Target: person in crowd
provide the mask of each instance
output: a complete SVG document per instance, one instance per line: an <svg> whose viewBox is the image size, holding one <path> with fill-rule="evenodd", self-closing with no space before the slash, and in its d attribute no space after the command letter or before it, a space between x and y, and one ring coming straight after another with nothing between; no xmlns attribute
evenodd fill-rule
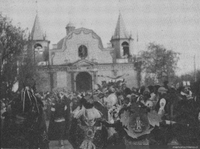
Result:
<svg viewBox="0 0 200 149"><path fill-rule="evenodd" d="M131 97L128 96L127 98L126 96L123 102L123 107L127 107L131 105L131 100L130 102L131 98Z"/></svg>
<svg viewBox="0 0 200 149"><path fill-rule="evenodd" d="M122 85L122 91L123 91L125 98L128 94L129 95L132 93L130 88L127 87L125 83L123 84Z"/></svg>
<svg viewBox="0 0 200 149"><path fill-rule="evenodd" d="M71 113L79 106L79 102L81 97L77 96L78 97L74 96L73 96L71 100L71 106L70 104L71 108Z"/></svg>
<svg viewBox="0 0 200 149"><path fill-rule="evenodd" d="M142 106L147 107L151 110L155 110L162 119L167 120L173 116L174 110L172 105L176 102L178 103L179 99L176 100L176 97L184 100L180 100L186 103L192 101L193 97L193 94L189 87L185 87L183 86L176 90L176 89L168 86L168 81L163 81L163 86L155 85L156 86L151 85L147 87L143 86L138 90L133 87L131 91L124 82L112 82L108 84L104 83L102 87L101 86L95 89L95 92L76 93L69 93L67 97L63 91L58 93L52 97L50 93L42 94L44 95L36 94L35 84L33 80L27 78L23 85L24 85L24 91L28 91L31 96L35 96L39 99L37 101L42 105L45 105L46 119L46 120L50 119L50 124L48 128L48 136L50 140L59 140L60 146L64 146L64 140L68 139L71 120L72 117L78 119L82 116L86 118L85 120L89 126L94 124L98 118L102 118L107 121L106 125L109 127L116 126L108 129L109 136L110 136L116 133L116 129L118 129L119 112L122 107L128 107L137 102ZM3 102L1 105L1 124L3 125L4 116L7 119L9 116L8 109L5 113L5 106ZM200 124L200 110L197 108L198 113L197 120ZM177 104L175 108L180 109L181 104ZM195 96L195 100L199 100L199 96ZM40 99L43 99L43 104ZM196 94L199 94L198 90ZM6 123L5 125L10 124ZM195 107L199 108L198 106Z"/></svg>
<svg viewBox="0 0 200 149"><path fill-rule="evenodd" d="M61 92L57 94L56 99L54 103L52 103L51 110L51 118L48 131L49 139L50 140L59 140L60 146L63 146L64 144L64 139L68 139L64 137L66 137L66 132L68 136L68 128L69 130L68 123L69 123L68 119L70 115L70 103L68 99L66 98L62 92Z"/></svg>
<svg viewBox="0 0 200 149"><path fill-rule="evenodd" d="M146 104L150 97L150 93L148 88L146 88L142 93L144 94L142 94L138 97L137 102L143 106L148 106Z"/></svg>
<svg viewBox="0 0 200 149"><path fill-rule="evenodd" d="M117 97L115 93L112 93L106 98L105 99L106 106L108 110L108 122L112 124L114 123L117 118L118 117L116 117L118 113L122 106L120 105L119 104L118 98ZM115 129L113 128L109 128L108 131L108 138L109 138L116 133Z"/></svg>
<svg viewBox="0 0 200 149"><path fill-rule="evenodd" d="M94 107L102 113L102 118L104 119L108 119L108 110L106 106L105 97L106 96L102 93L97 93L99 94L93 95L94 101Z"/></svg>
<svg viewBox="0 0 200 149"><path fill-rule="evenodd" d="M150 96L149 101L152 101L148 103L152 103L151 107L154 108L157 102L157 98L155 97L157 97L155 93L155 87L151 85L149 86L148 87L148 88L150 92Z"/></svg>
<svg viewBox="0 0 200 149"><path fill-rule="evenodd" d="M168 90L167 91L169 90L169 82L167 80L163 82L163 87Z"/></svg>
<svg viewBox="0 0 200 149"><path fill-rule="evenodd" d="M52 103L51 98L51 93L49 92L47 92L45 96L46 104L46 120L49 121L50 120L51 106L51 101Z"/></svg>
<svg viewBox="0 0 200 149"><path fill-rule="evenodd" d="M11 121L12 115L10 107L10 105L8 106L9 105L5 106L7 105L3 102L2 101L1 108L1 147L7 147L9 144L10 136L10 132L12 124Z"/></svg>
<svg viewBox="0 0 200 149"><path fill-rule="evenodd" d="M150 92L150 97L151 95L150 100L155 101L156 99L155 100L156 96L156 95L154 91L154 86L150 85L149 87L148 85L148 88Z"/></svg>
<svg viewBox="0 0 200 149"><path fill-rule="evenodd" d="M87 120L92 120L100 118L102 116L101 112L97 109L96 109L94 105L94 101L91 93L86 93L85 95L81 95L83 96L81 97L79 106L73 111L73 117L76 118L80 118L81 116L85 116L89 119Z"/></svg>
<svg viewBox="0 0 200 149"><path fill-rule="evenodd" d="M118 100L118 104L121 105L123 104L125 96L124 96L123 92L116 92L116 95Z"/></svg>
<svg viewBox="0 0 200 149"><path fill-rule="evenodd" d="M135 87L132 87L131 92L131 96L138 97L139 95L139 89Z"/></svg>
<svg viewBox="0 0 200 149"><path fill-rule="evenodd" d="M2 130L4 122L4 118L5 118L4 114L6 111L6 106L4 102L2 100L1 102L1 114L0 112L1 116L1 130Z"/></svg>
<svg viewBox="0 0 200 149"><path fill-rule="evenodd" d="M158 90L158 97L159 95L158 101L155 107L155 109L160 116L163 117L166 112L166 108L167 102L168 102L166 96L167 98L166 94L167 96L167 89L163 87L160 87Z"/></svg>
<svg viewBox="0 0 200 149"><path fill-rule="evenodd" d="M183 87L180 93L183 98L187 100L189 100L193 98L192 95L192 93L189 87Z"/></svg>

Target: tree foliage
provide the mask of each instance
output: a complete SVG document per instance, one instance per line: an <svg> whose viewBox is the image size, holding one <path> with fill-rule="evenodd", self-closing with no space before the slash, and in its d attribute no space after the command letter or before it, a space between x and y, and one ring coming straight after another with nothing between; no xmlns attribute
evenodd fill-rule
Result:
<svg viewBox="0 0 200 149"><path fill-rule="evenodd" d="M146 79L147 83L150 83L161 82L164 80L172 80L175 75L175 71L177 68L177 63L179 59L178 55L180 54L171 50L167 50L164 46L153 43L150 43L147 48L147 50L142 52L141 55L143 62L142 67L146 74Z"/></svg>
<svg viewBox="0 0 200 149"><path fill-rule="evenodd" d="M198 70L197 69L196 74L194 72L190 72L185 74L180 75L182 76L177 76L177 79L176 77L175 82L180 83L182 83L184 81L189 81L191 84L194 83L194 82L200 80L200 70ZM196 76L196 80L195 79Z"/></svg>
<svg viewBox="0 0 200 149"><path fill-rule="evenodd" d="M19 26L17 26L13 25L11 20L10 20L6 17L0 14L0 60L1 66L0 71L0 75L1 93L0 98L5 98L9 95L16 80L17 79L16 76L18 76L19 63L23 60L22 59L21 55L25 45L26 45L27 40L26 39L26 30L24 30ZM6 94L1 94L4 93Z"/></svg>

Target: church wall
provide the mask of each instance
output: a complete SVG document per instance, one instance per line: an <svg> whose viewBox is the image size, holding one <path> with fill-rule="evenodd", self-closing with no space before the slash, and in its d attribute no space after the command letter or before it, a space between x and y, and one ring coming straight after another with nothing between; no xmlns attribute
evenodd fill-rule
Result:
<svg viewBox="0 0 200 149"><path fill-rule="evenodd" d="M68 91L72 91L72 85L71 81L72 81L71 73L67 73L67 81L66 88Z"/></svg>
<svg viewBox="0 0 200 149"><path fill-rule="evenodd" d="M52 86L53 90L57 88L64 88L70 91L76 88L76 83L71 83L74 81L78 71L84 69L85 65L80 65L80 70L69 70L68 67L73 66L73 63L81 59L78 55L78 50L79 46L84 45L86 46L88 51L88 55L85 59L90 62L96 62L99 64L93 63L91 66L89 62L88 65L90 68L85 71L89 71L92 76L93 82L93 88L95 83L101 84L103 80L104 81L110 81L117 77L122 76L121 79L125 79L128 87L132 88L133 86L137 88L137 73L134 69L133 65L123 60L129 60L123 58L123 50L121 44L126 40L129 44L129 50L131 55L133 55L135 51L133 40L126 38L117 37L118 39L111 40L112 48L108 48L104 49L101 40L99 36L90 29L83 28L79 28L74 30L65 37L59 41L53 49L49 51L49 62L54 68L49 71L52 73L51 78L47 70L43 70L39 72L40 74L40 78L37 82L37 89L40 91L50 91ZM50 42L42 38L38 39L34 39L31 43L31 53L33 52L35 43L40 43L41 45L49 50L49 44ZM109 53L114 49L117 58L119 63L113 63L112 55ZM36 54L35 61L37 58L39 62L41 58L42 59L41 55ZM36 28L36 31L41 31ZM114 62L116 62L115 58ZM87 65L87 63L84 64Z"/></svg>
<svg viewBox="0 0 200 149"><path fill-rule="evenodd" d="M53 85L54 83L53 90L61 89L64 89L68 91L72 91L71 77L71 73L70 73L66 71L58 70L58 71L54 73L53 78Z"/></svg>
<svg viewBox="0 0 200 149"><path fill-rule="evenodd" d="M50 76L48 72L48 71L43 70L39 70L38 72L39 78L36 79L36 90L39 92L46 92L51 90L50 85Z"/></svg>
<svg viewBox="0 0 200 149"><path fill-rule="evenodd" d="M52 89L55 89L57 86L57 72L55 72L54 71L53 76L52 82L53 80L53 85Z"/></svg>
<svg viewBox="0 0 200 149"><path fill-rule="evenodd" d="M124 78L128 87L130 88L135 87L137 88L138 87L137 80L137 72L134 70L126 70L126 72L130 75L125 76Z"/></svg>
<svg viewBox="0 0 200 149"><path fill-rule="evenodd" d="M129 40L129 45L130 55L134 55L135 53L134 40L132 39L133 40Z"/></svg>
<svg viewBox="0 0 200 149"><path fill-rule="evenodd" d="M116 51L116 55L118 59L123 58L123 50L122 43L126 41L127 42L129 43L129 49L130 55L133 55L134 53L133 40L127 39L117 39L112 41L113 45L113 47L114 47Z"/></svg>
<svg viewBox="0 0 200 149"><path fill-rule="evenodd" d="M65 63L66 57L64 52L62 51L57 51L59 52L55 52L55 55L53 59L52 60L53 65L61 65Z"/></svg>
<svg viewBox="0 0 200 149"><path fill-rule="evenodd" d="M73 37L66 42L67 46L66 52L67 58L72 63L80 59L78 55L78 50L79 46L84 45L87 47L88 51L88 57L87 55L86 59L92 61L92 59L96 59L96 62L103 63L107 63L111 62L111 55L106 50L105 52L100 49L99 46L99 40L92 37L92 33L86 34L82 32L80 34L76 35L77 34L72 34Z"/></svg>
<svg viewBox="0 0 200 149"><path fill-rule="evenodd" d="M97 67L97 71L95 76L96 80L93 82L93 86L94 88L94 83L100 84L101 85L103 80L104 81L108 82L110 81L119 76L122 76L117 80L125 79L126 83L129 88L136 87L138 87L137 80L137 73L134 69L133 64L129 64L131 63L127 64L114 64L116 65L111 64L99 65ZM67 72L66 70L58 70L53 73L53 90L62 89L64 89L68 91L73 91L72 87L76 88L72 83L73 79L71 76L71 72ZM36 87L38 91L43 92L50 91L51 89L50 80L50 76L48 72L49 71L42 70L44 71L39 71L40 79L37 80ZM116 70L116 74L114 75L113 69L114 70ZM93 76L93 72L89 72L92 76Z"/></svg>
<svg viewBox="0 0 200 149"><path fill-rule="evenodd" d="M101 85L102 81L106 81L107 82L113 80L115 80L111 78L116 78L118 76L123 76L119 78L121 79L125 79L126 83L129 88L132 88L134 85L134 87L138 87L137 80L137 71L134 70L133 64L116 64L113 68L113 65L109 65L109 64L107 65L102 65L98 66L99 68L97 75L97 81L99 85L100 83ZM113 69L116 70L116 76L114 76Z"/></svg>
<svg viewBox="0 0 200 149"><path fill-rule="evenodd" d="M113 74L111 70L111 66L109 65L100 65L99 67L98 65L97 79L97 84L100 84L101 86L102 82L102 81L106 81L107 82L111 80L112 79L108 77L113 77Z"/></svg>
<svg viewBox="0 0 200 149"><path fill-rule="evenodd" d="M124 78L128 87L131 88L134 86L135 87L136 87L138 86L137 81L137 73L134 69L134 68L133 64L118 64L116 67L117 71L118 69L117 74L118 76L122 76L122 78Z"/></svg>
<svg viewBox="0 0 200 149"><path fill-rule="evenodd" d="M88 56L85 58L90 61L94 60L95 62L104 63L110 63L112 62L112 58L110 54L110 51L102 51L99 46L99 39L95 39L92 34L93 33L86 34L82 32L79 34L74 34L76 33L69 35L72 37L68 37L68 38L64 44L67 45L64 47L66 47L64 51L55 51L54 50L55 54L53 61L53 64L56 65L66 64L67 62L72 63L80 59L80 58L78 55L78 49L80 45L84 45L87 47L88 51Z"/></svg>
<svg viewBox="0 0 200 149"><path fill-rule="evenodd" d="M57 83L56 87L59 88L66 88L67 86L67 72L65 71L58 71L57 74L56 78L57 82Z"/></svg>
<svg viewBox="0 0 200 149"><path fill-rule="evenodd" d="M115 50L116 54L116 58L120 58L120 42L119 44L118 40L113 40L112 43L113 47Z"/></svg>

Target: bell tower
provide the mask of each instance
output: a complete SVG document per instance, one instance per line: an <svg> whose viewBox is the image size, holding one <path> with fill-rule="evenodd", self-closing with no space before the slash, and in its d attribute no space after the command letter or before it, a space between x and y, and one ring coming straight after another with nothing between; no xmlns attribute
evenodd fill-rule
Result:
<svg viewBox="0 0 200 149"><path fill-rule="evenodd" d="M119 13L119 14L116 27L114 33L114 35L112 37L110 42L111 42L113 49L114 47L114 51L113 53L114 57L113 61L116 62L117 62L118 59L128 59L133 53L133 40L131 36L127 33L126 29L121 13Z"/></svg>
<svg viewBox="0 0 200 149"><path fill-rule="evenodd" d="M49 47L50 41L48 41L46 35L42 30L42 28L41 28L38 14L36 14L36 15L32 30L29 36L29 45L31 50L31 54L35 65L39 66L40 65L47 65L49 60Z"/></svg>

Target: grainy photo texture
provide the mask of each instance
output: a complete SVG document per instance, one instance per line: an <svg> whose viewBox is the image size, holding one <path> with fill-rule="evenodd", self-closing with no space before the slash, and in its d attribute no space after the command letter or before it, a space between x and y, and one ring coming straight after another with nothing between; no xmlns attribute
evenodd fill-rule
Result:
<svg viewBox="0 0 200 149"><path fill-rule="evenodd" d="M1 113L1 149L113 149L197 149L200 145L200 0L195 0L0 0L0 91Z"/></svg>

